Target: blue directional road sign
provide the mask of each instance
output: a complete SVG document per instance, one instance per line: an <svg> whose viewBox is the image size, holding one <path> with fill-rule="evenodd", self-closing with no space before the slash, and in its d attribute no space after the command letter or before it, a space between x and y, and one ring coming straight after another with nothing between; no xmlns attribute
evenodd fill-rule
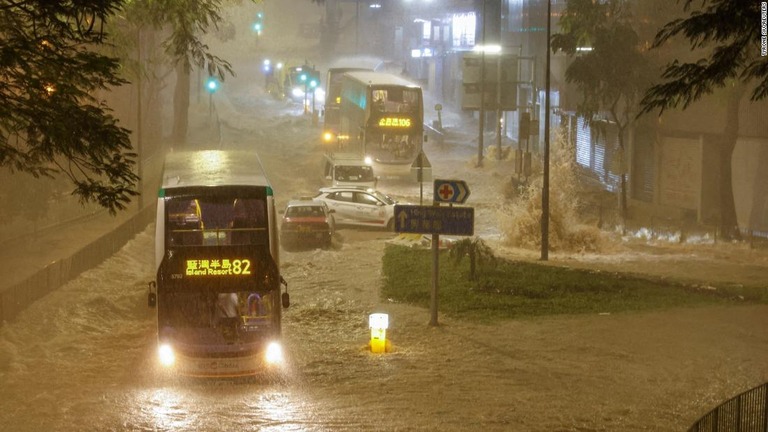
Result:
<svg viewBox="0 0 768 432"><path fill-rule="evenodd" d="M433 184L434 188L433 201L438 202L461 204L465 203L470 194L470 191L465 181L461 180L445 180L435 179Z"/></svg>
<svg viewBox="0 0 768 432"><path fill-rule="evenodd" d="M474 225L474 207L449 207L406 205L395 205L395 231L402 233L441 234L464 236L472 236Z"/></svg>

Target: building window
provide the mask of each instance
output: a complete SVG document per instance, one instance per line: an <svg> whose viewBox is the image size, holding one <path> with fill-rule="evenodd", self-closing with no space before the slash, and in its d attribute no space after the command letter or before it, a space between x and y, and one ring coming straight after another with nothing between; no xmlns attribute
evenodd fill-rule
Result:
<svg viewBox="0 0 768 432"><path fill-rule="evenodd" d="M452 45L454 48L469 47L473 47L475 44L476 20L476 16L474 12L466 13L454 14L452 18L453 32L453 40Z"/></svg>
<svg viewBox="0 0 768 432"><path fill-rule="evenodd" d="M431 38L431 22L427 21L423 21L425 22L422 22L422 38L425 40L430 40Z"/></svg>

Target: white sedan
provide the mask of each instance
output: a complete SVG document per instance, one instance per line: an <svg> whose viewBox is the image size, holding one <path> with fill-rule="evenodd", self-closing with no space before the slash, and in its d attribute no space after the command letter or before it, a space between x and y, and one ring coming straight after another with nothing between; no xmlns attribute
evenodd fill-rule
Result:
<svg viewBox="0 0 768 432"><path fill-rule="evenodd" d="M321 188L318 195L313 199L325 202L334 212L336 222L340 225L352 225L378 227L385 228L390 231L394 231L394 208L396 201L387 195L377 190L360 186L340 187Z"/></svg>

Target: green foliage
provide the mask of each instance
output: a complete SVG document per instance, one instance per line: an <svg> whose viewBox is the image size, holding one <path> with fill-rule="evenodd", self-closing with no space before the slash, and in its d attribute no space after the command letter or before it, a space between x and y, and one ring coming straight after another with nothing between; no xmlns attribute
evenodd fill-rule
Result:
<svg viewBox="0 0 768 432"><path fill-rule="evenodd" d="M129 22L136 26L148 25L156 29L161 29L167 26L171 29L170 36L162 44L173 64L181 64L188 72L194 64L199 67L206 67L210 76L217 76L223 81L226 74L235 75L229 62L211 53L208 46L200 40L200 35L217 29L222 20L221 13L222 6L227 2L223 0L133 0L125 5L124 16Z"/></svg>
<svg viewBox="0 0 768 432"><path fill-rule="evenodd" d="M667 65L662 75L662 82L649 88L641 101L641 114L658 110L660 115L666 109L681 105L683 109L717 88L727 88L726 118L720 142L721 165L720 180L720 232L724 239L740 239L730 174L730 161L738 137L740 100L750 84L755 86L750 96L753 101L765 98L768 94L768 57L760 57L760 28L758 24L760 17L759 3L751 0L705 0L696 3L700 8L691 11L692 0L684 0L684 10L691 13L688 17L673 20L665 25L656 35L654 47L668 47L667 42L679 34L685 37L695 54L706 56L694 62L673 61Z"/></svg>
<svg viewBox="0 0 768 432"><path fill-rule="evenodd" d="M497 261L492 249L478 236L473 238L465 238L455 243L450 250L449 254L455 265L459 265L465 256L469 258L470 264L470 270L468 274L468 278L471 282L477 280L477 271L478 267L496 267Z"/></svg>
<svg viewBox="0 0 768 432"><path fill-rule="evenodd" d="M756 86L750 95L753 101L765 98L768 94L768 57L760 57L760 2L749 0L705 0L698 3L701 9L691 10L692 0L684 0L684 10L691 13L687 18L674 20L666 24L656 35L654 47L664 47L669 40L679 35L687 39L692 50L709 49L707 57L691 63L686 63L675 60L667 65L662 75L664 82L653 86L646 93L641 103L643 113L658 109L661 113L666 109L681 105L685 108L716 88L725 87L736 82L744 83L755 82Z"/></svg>
<svg viewBox="0 0 768 432"><path fill-rule="evenodd" d="M589 0L574 0L568 2L561 18L562 33L553 35L551 41L553 51L563 50L573 60L566 70L566 81L575 84L583 97L576 110L584 118L587 125L596 124L604 127L604 120L609 119L614 122L617 129L618 152L620 175L619 201L622 220L627 216L627 187L625 155L626 130L634 120L634 112L638 109L637 100L649 81L650 63L640 49L639 38L634 28L634 22L629 11L629 3L622 0L593 1ZM579 53L578 48L585 45L592 50Z"/></svg>
<svg viewBox="0 0 768 432"><path fill-rule="evenodd" d="M164 50L177 74L174 95L174 107L172 136L171 140L174 145L183 146L187 136L188 120L190 74L193 64L199 68L207 68L208 75L225 82L225 74L234 76L234 72L229 62L211 53L208 46L203 43L200 37L207 32L217 33L222 19L221 10L224 5L240 2L236 0L133 0L126 3L123 15L126 21L136 32L145 27L160 31L169 31L170 35L161 43Z"/></svg>
<svg viewBox="0 0 768 432"><path fill-rule="evenodd" d="M595 2L591 0L574 0L568 2L560 21L561 33L552 36L551 45L553 52L562 51L573 59L566 71L566 81L575 84L581 93L582 99L577 111L589 122L597 120L601 112L608 112L622 130L631 120L631 113L636 107L636 99L647 81L648 63L640 51L638 35L632 26L631 16L626 3L618 0L610 0L606 2ZM578 47L590 47L591 51L579 52Z"/></svg>
<svg viewBox="0 0 768 432"><path fill-rule="evenodd" d="M764 287L720 287L716 290L703 290L682 281L651 279L626 274L575 269L535 263L500 260L498 266L485 272L481 282L473 285L460 275L467 271L466 266L448 266L449 254L440 253L439 307L441 312L455 317L481 321L549 315L575 314L615 313L717 304L739 304L768 303L768 290ZM388 245L383 260L383 278L382 297L427 308L430 302L431 251Z"/></svg>
<svg viewBox="0 0 768 432"><path fill-rule="evenodd" d="M113 213L123 208L137 192L133 189L138 178L133 172L135 154L131 152L129 131L119 126L107 106L95 96L100 91L126 83L119 75L120 66L117 59L103 55L98 51L106 42L102 24L118 11L123 2L119 0L48 1L44 0L18 2L0 0L0 76L0 165L14 172L26 172L35 177L54 177L58 173L65 175L75 186L74 193L84 201L96 201Z"/></svg>

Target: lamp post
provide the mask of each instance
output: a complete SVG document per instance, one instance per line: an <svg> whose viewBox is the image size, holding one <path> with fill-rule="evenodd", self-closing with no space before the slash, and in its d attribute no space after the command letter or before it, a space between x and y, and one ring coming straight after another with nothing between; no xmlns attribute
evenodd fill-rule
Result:
<svg viewBox="0 0 768 432"><path fill-rule="evenodd" d="M496 61L496 104L496 130L497 152L497 160L502 160L502 108L502 104L501 69L502 57L500 48Z"/></svg>
<svg viewBox="0 0 768 432"><path fill-rule="evenodd" d="M482 38L481 45L483 49L481 51L480 79L480 92L479 123L478 144L477 167L482 167L483 157L484 134L485 104L485 51L486 19L486 0L483 0L482 15Z"/></svg>
<svg viewBox="0 0 768 432"><path fill-rule="evenodd" d="M496 82L494 88L495 93L496 115L496 130L499 154L499 159L501 154L501 82L501 73L502 49L500 45L479 45L475 47L475 51L480 51L481 62L480 69L480 87L481 89L479 115L478 150L478 167L482 166L484 142L485 119L486 115L485 104L486 99L485 96L486 81L485 72L485 63L486 55L489 54L496 57Z"/></svg>

